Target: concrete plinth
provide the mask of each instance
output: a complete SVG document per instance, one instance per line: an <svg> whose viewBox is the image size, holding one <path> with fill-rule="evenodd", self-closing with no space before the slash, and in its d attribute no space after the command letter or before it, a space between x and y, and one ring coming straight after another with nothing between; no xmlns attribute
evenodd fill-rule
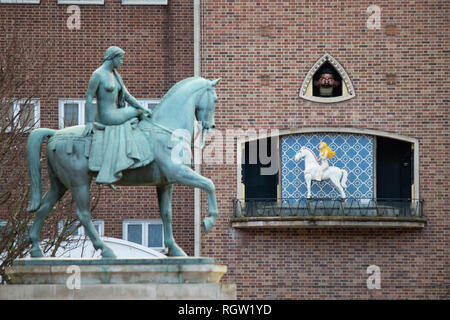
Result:
<svg viewBox="0 0 450 320"><path fill-rule="evenodd" d="M0 287L0 299L179 299L236 299L236 285L220 284L220 280L227 270L226 266L216 265L214 259L206 258L160 258L138 259L84 259L40 258L36 259L17 259L7 271L10 280L8 285Z"/></svg>

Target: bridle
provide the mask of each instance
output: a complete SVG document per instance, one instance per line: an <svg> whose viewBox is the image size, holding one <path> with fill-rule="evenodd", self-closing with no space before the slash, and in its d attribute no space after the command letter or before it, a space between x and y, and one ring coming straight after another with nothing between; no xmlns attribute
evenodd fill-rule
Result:
<svg viewBox="0 0 450 320"><path fill-rule="evenodd" d="M303 146L305 147L300 148L308 151L314 156L314 157L316 161L316 162L320 162L319 161L315 155L312 150L307 147Z"/></svg>
<svg viewBox="0 0 450 320"><path fill-rule="evenodd" d="M200 149L203 149L205 145L206 139L206 133L211 129L207 129L203 127L203 123L201 121L201 131L199 127L199 129L196 134L194 138L194 142L195 142L201 132L203 133L203 137L202 142ZM172 135L174 134L175 130L170 129L152 120L151 123L155 126L164 131ZM178 136L182 138L188 143L192 146L190 147L199 148L194 144L196 143L191 143L185 136L179 135ZM204 94L210 90L210 88L206 88L203 93L202 92L199 98L200 101L203 98ZM208 106L210 101L210 97L208 95Z"/></svg>

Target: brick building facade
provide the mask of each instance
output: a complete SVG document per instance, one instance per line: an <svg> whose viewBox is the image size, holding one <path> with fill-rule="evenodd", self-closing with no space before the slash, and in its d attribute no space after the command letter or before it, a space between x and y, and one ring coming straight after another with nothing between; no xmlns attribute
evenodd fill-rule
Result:
<svg viewBox="0 0 450 320"><path fill-rule="evenodd" d="M201 235L201 255L214 257L229 268L224 281L237 284L238 298L276 299L327 298L445 298L449 290L448 247L449 225L449 161L445 151L449 144L449 82L447 72L449 57L448 15L450 4L445 1L350 1L258 1L202 0L200 9L201 51L201 75L207 79L223 78L216 90L219 100L215 117L216 126L224 132L231 129L280 130L280 136L342 132L410 141L414 148L414 170L412 198L423 200L424 227L348 227L298 228L288 223L281 228L236 227L233 200L242 196L237 164L242 145L233 142L232 162L201 165L202 174L215 182L219 208L217 224L211 233ZM41 0L39 4L0 4L0 16L3 25L12 27L1 32L11 33L15 30L34 38L50 37L52 69L45 85L52 89L52 96L40 102L40 127L58 128L58 99L84 99L90 74L100 65L104 51L109 45L117 45L127 52L120 72L129 91L138 99L159 99L176 82L194 74L194 1L168 0L168 5L124 5L119 1L105 0L103 5L78 5L81 11L81 29L68 30L68 5L57 4L57 0ZM114 193L104 189L94 218L104 220L104 235L123 238L123 220L158 218L156 191L150 187L123 187ZM333 103L312 102L298 96L303 81L315 63L327 53L344 68L356 94L349 100ZM190 256L194 254L194 190L176 185L174 195L174 237ZM369 290L366 283L368 265L379 266L381 274L381 289ZM379 8L380 25L372 28L368 20L374 18L372 4ZM207 213L206 195L201 195L202 215Z"/></svg>

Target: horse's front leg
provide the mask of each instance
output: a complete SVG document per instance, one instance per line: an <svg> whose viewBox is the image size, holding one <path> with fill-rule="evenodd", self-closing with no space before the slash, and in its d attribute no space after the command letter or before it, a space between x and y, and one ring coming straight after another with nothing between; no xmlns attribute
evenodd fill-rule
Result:
<svg viewBox="0 0 450 320"><path fill-rule="evenodd" d="M160 208L160 214L163 222L164 232L164 245L168 248L169 252L169 256L187 256L187 254L179 247L175 241L173 236L172 225L172 204L173 184L163 185L157 186L158 203Z"/></svg>
<svg viewBox="0 0 450 320"><path fill-rule="evenodd" d="M311 174L305 174L305 178L307 189L307 198L310 199L311 197L311 184L312 178Z"/></svg>
<svg viewBox="0 0 450 320"><path fill-rule="evenodd" d="M176 174L175 177L176 182L185 185L203 189L207 193L208 199L208 216L203 221L203 226L207 234L212 228L216 221L218 214L217 202L216 197L215 186L211 180L200 175L195 172L190 168L186 166L182 165Z"/></svg>

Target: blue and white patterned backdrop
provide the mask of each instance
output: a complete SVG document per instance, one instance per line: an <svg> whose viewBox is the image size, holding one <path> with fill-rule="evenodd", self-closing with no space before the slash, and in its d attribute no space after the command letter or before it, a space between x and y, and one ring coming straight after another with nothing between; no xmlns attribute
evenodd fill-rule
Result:
<svg viewBox="0 0 450 320"><path fill-rule="evenodd" d="M295 154L299 151L302 146L310 148L319 159L319 142L324 141L336 154L329 162L329 166L336 166L348 172L348 179L346 192L347 198L357 198L370 199L374 197L374 140L372 136L355 134L327 133L317 133L315 134L305 134L285 136L281 138L281 145L282 161L281 165L282 175L282 184L281 189L283 198L306 198L307 192L306 184L304 176L305 160L301 158L297 163L294 159ZM340 198L338 191L329 180L319 182L313 181L311 185L312 198Z"/></svg>

